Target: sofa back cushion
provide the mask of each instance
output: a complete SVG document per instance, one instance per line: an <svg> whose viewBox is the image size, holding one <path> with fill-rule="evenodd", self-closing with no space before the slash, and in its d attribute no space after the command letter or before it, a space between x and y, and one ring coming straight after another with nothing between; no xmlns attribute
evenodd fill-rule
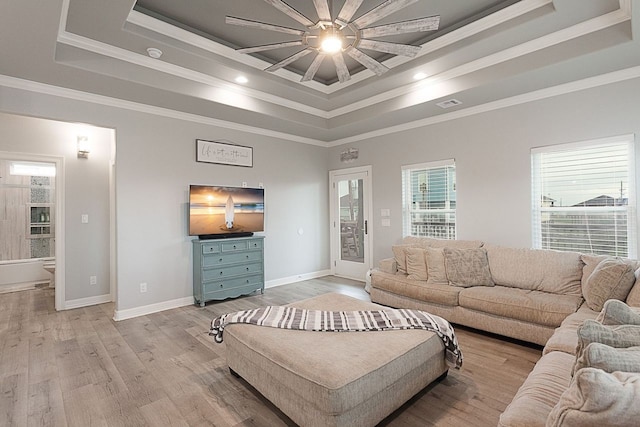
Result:
<svg viewBox="0 0 640 427"><path fill-rule="evenodd" d="M490 270L494 283L499 285L566 295L582 296L581 283L583 264L580 257L581 253L566 251L544 250L517 248L509 248L497 246L486 246Z"/></svg>
<svg viewBox="0 0 640 427"><path fill-rule="evenodd" d="M406 268L409 279L422 281L426 281L428 278L428 274L426 260L426 250L421 248L415 248L411 247L406 249Z"/></svg>
<svg viewBox="0 0 640 427"><path fill-rule="evenodd" d="M478 248L483 246L483 242L475 240L459 240L439 239L424 237L406 236L403 240L402 244L415 247L428 248L444 248L444 247L460 249L469 249Z"/></svg>
<svg viewBox="0 0 640 427"><path fill-rule="evenodd" d="M627 297L626 302L629 306L636 307L640 307L640 271L636 271L636 281L634 285L629 293Z"/></svg>
<svg viewBox="0 0 640 427"><path fill-rule="evenodd" d="M588 307L595 311L601 311L605 302L610 299L620 300L621 301L625 299L635 282L634 268L629 264L618 258L607 258L599 263L593 272L582 286L583 296Z"/></svg>

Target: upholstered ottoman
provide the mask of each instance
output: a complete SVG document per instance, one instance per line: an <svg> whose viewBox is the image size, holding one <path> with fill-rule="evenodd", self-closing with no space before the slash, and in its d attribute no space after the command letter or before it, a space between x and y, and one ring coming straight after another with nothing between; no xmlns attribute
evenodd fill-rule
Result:
<svg viewBox="0 0 640 427"><path fill-rule="evenodd" d="M227 349L227 361L232 372L242 377L300 426L374 426L434 380L446 375L448 368L444 355L444 344L435 333L423 330L410 330L355 332L320 332L288 330L243 324L229 324L224 331L224 339ZM354 310L377 310L383 306L332 293L291 304L296 307L313 310L349 311Z"/></svg>

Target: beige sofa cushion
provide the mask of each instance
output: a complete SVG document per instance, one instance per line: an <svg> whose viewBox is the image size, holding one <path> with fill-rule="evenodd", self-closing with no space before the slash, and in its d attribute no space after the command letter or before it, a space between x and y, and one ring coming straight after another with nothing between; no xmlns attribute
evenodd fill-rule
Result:
<svg viewBox="0 0 640 427"><path fill-rule="evenodd" d="M388 274L378 271L372 271L372 286L376 288L419 301L423 301L446 306L458 306L458 295L463 288L459 287L451 286L447 284L432 284L422 281L416 281L409 279L405 276Z"/></svg>
<svg viewBox="0 0 640 427"><path fill-rule="evenodd" d="M570 372L574 357L562 352L553 352L542 357L537 363L504 412L500 416L499 427L543 427L548 415L557 403L561 395L569 386L571 379Z"/></svg>
<svg viewBox="0 0 640 427"><path fill-rule="evenodd" d="M581 297L570 295L559 295L542 292L499 286L493 287L477 287L465 288L460 292L459 299L460 306L466 308L507 318L514 319L550 327L558 327L569 314L575 313L582 301Z"/></svg>
<svg viewBox="0 0 640 427"><path fill-rule="evenodd" d="M596 319L598 321L604 325L622 325L626 324L635 325L640 325L640 308L633 308L621 301L613 299L605 302L604 307Z"/></svg>
<svg viewBox="0 0 640 427"><path fill-rule="evenodd" d="M608 258L600 262L596 267L585 283L582 288L583 296L588 306L592 309L597 311L601 310L605 302L609 299L625 300L631 288L634 284L635 280L634 270L631 265L619 259L613 258Z"/></svg>
<svg viewBox="0 0 640 427"><path fill-rule="evenodd" d="M425 248L428 274L427 284L436 285L448 285L449 283L446 272L444 254L442 248Z"/></svg>
<svg viewBox="0 0 640 427"><path fill-rule="evenodd" d="M585 349L577 359L574 367L575 371L586 367L590 367L604 370L606 372L622 371L629 372L640 372L640 346L624 348L616 348L600 343L594 342L587 345Z"/></svg>
<svg viewBox="0 0 640 427"><path fill-rule="evenodd" d="M407 274L406 251L410 246L406 245L396 245L392 246L392 253L393 251L395 261L397 265L397 269L399 274Z"/></svg>
<svg viewBox="0 0 640 427"><path fill-rule="evenodd" d="M421 248L406 248L406 268L409 279L414 280L420 280L425 281L428 279L426 259L426 250Z"/></svg>
<svg viewBox="0 0 640 427"><path fill-rule="evenodd" d="M626 299L626 303L630 306L635 307L640 307L640 271L636 270L636 280L635 284L630 291Z"/></svg>
<svg viewBox="0 0 640 427"><path fill-rule="evenodd" d="M486 251L484 248L468 249L463 249L443 248L446 274L448 280L451 285L464 287L479 286L494 286L487 259Z"/></svg>
<svg viewBox="0 0 640 427"><path fill-rule="evenodd" d="M581 283L583 263L580 258L580 254L576 252L511 248L495 246L486 246L490 270L494 283L499 285L546 292L556 294L582 296Z"/></svg>
<svg viewBox="0 0 640 427"><path fill-rule="evenodd" d="M424 237L406 236L403 240L403 244L415 247L428 248L442 248L447 247L451 248L464 249L478 248L483 246L483 242L475 240L459 240L439 239Z"/></svg>
<svg viewBox="0 0 640 427"><path fill-rule="evenodd" d="M570 354L575 355L578 342L577 329L582 325L585 320L592 320L597 318L598 312L592 310L582 303L578 311L568 316L563 320L561 325L556 329L551 337L544 346L543 355L553 351L561 351Z"/></svg>
<svg viewBox="0 0 640 427"><path fill-rule="evenodd" d="M624 372L607 373L601 370L593 368L585 368L577 372L570 386L562 395L560 399L549 415L546 426L551 427L598 427L615 425L616 426L637 426L640 418L640 406L638 402L640 398L640 374Z"/></svg>

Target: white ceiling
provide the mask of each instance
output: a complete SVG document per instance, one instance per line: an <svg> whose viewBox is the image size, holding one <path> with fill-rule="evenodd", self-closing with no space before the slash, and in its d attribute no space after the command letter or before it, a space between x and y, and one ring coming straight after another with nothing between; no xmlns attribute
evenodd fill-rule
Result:
<svg viewBox="0 0 640 427"><path fill-rule="evenodd" d="M417 38L400 40L422 45L420 54L412 59L398 57L380 58L392 70L379 77L368 70L358 71L348 83L336 83L332 67L323 70L320 81L300 83L300 70L306 68L304 61L273 73L262 71L286 52L272 52L260 58L238 53L232 48L280 41L278 34L224 25L225 14L293 27L291 19L261 0L140 0L138 6L134 0L50 0L43 2L4 0L0 14L0 84L20 86L25 80L66 91L66 95L88 93L100 102L157 112L312 144L335 145L489 109L496 108L640 75L640 47L634 27L639 21L640 0L525 0L504 2L484 0L419 0L416 4L387 18L391 22L438 14L442 20L441 30L433 34L419 34ZM309 16L314 15L313 0L291 0L287 2ZM164 51L161 59L151 59L145 51L151 46ZM436 104L454 98L462 103L445 110ZM364 13L383 0L366 0L359 13ZM234 82L237 75L245 75L250 81L243 85ZM428 76L417 82L412 77L419 71ZM335 9L344 2L335 0Z"/></svg>

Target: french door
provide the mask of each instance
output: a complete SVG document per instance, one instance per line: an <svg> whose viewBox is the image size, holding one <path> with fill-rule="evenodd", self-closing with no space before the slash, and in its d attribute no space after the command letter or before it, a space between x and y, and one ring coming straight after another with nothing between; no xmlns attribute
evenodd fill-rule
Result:
<svg viewBox="0 0 640 427"><path fill-rule="evenodd" d="M371 213L371 166L340 170L330 171L330 184L331 196L330 205L331 213L330 217L331 243L331 258L332 270L335 275L364 281L367 272L371 267L372 262L370 221Z"/></svg>

